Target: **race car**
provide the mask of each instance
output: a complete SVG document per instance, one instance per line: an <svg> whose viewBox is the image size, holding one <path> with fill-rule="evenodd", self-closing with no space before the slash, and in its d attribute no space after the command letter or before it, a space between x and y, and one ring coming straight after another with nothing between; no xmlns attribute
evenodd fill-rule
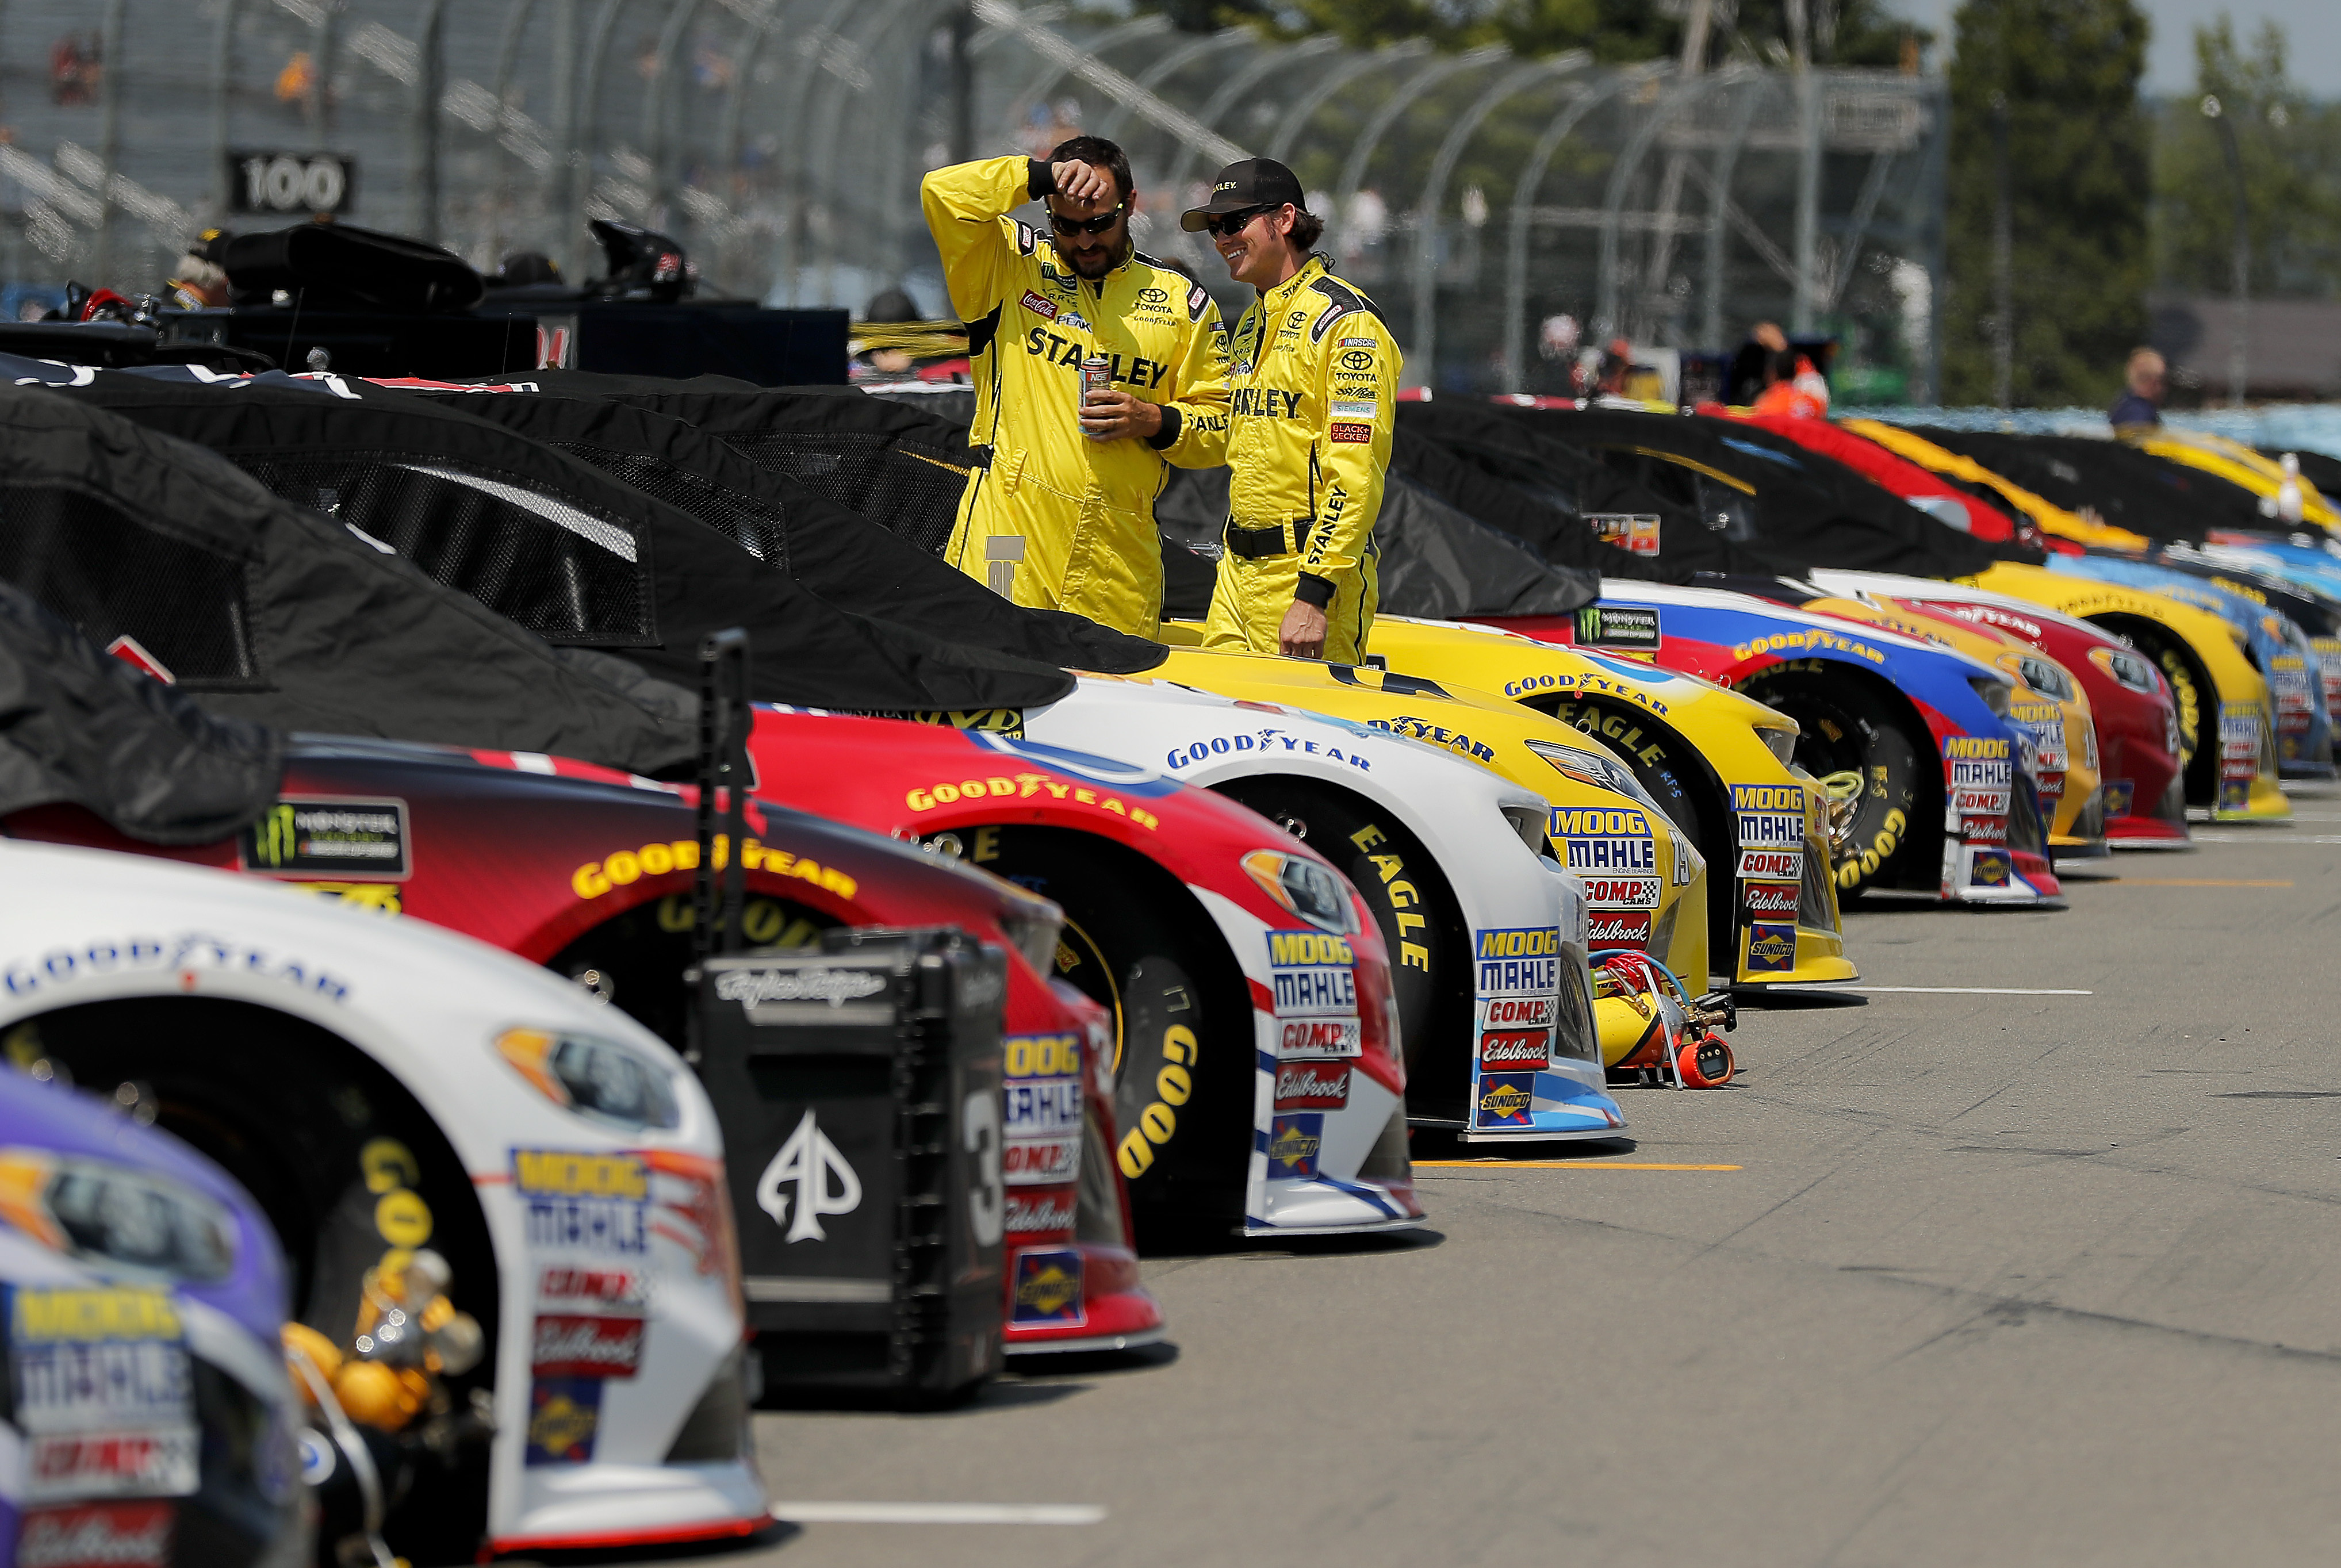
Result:
<svg viewBox="0 0 2341 1568"><path fill-rule="evenodd" d="M1487 1138L1616 1137L1626 1119L1604 1087L1587 992L1584 900L1559 863L1541 854L1547 800L1439 751L1367 728L1134 680L1113 683L1113 700L1073 710L1092 755L998 730L760 710L752 746L764 787L807 809L930 844L1036 889L1068 911L1058 970L1112 1009L1120 1027L1121 1166L1137 1200L1234 1217L1246 1232L1390 1226L1419 1216L1403 1161L1406 1121ZM1262 1158L1294 1113L1326 1141L1324 1164ZM1292 978L1350 952L1357 979L1321 996ZM792 765L813 744L852 765L815 770ZM1225 1150L1249 1146L1256 1156L1235 1184ZM1157 767L1106 759L1131 755L1164 758Z"/></svg>
<svg viewBox="0 0 2341 1568"><path fill-rule="evenodd" d="M454 928L556 970L626 1011L680 1050L685 1047L699 841L693 791L543 753L459 749L349 739L285 740L271 729L209 718L183 690L161 688L128 659L108 657L13 587L0 582L0 661L19 695L7 749L21 772L47 779L35 803L21 792L0 815L0 834L161 856L269 878L324 898ZM747 808L742 938L753 948L802 946L835 926L951 925L1009 951L1007 1034L1096 1054L1105 1021L1083 997L1050 981L1061 915L1044 901L871 835L758 802ZM1073 1305L1039 1315L1010 1302L1006 1345L1018 1352L1145 1342L1161 1335L1161 1309L1139 1285L1122 1196L1110 1174L1082 1182L1083 1142L1111 1147L1111 1107L1091 1096L1081 1113L1095 1125L1089 1140L1052 1143L1049 1166L1014 1172L1016 1245L1066 1255ZM171 648L167 616L133 615L102 623L118 642ZM28 581L56 581L39 551L20 552L12 565ZM737 1150L738 1158L777 1159L778 1150ZM778 1222L748 1208L750 1225Z"/></svg>
<svg viewBox="0 0 2341 1568"><path fill-rule="evenodd" d="M2330 535L2341 532L2341 511L2302 472L2296 457L2288 471L2281 457L2270 457L2245 444L2208 432L2157 426L2121 431L2118 439L2149 455L2214 475L2249 493L2269 529L2305 527Z"/></svg>
<svg viewBox="0 0 2341 1568"><path fill-rule="evenodd" d="M1987 627L2037 648L2077 679L2089 694L2103 775L2100 786L2107 841L2117 848L2183 848L2187 846L2182 741L2175 699L2153 662L2125 642L2088 623L2012 597L1969 586L1893 575L1814 570L1812 584L1834 594L1869 600Z"/></svg>
<svg viewBox="0 0 2341 1568"><path fill-rule="evenodd" d="M2166 560L2151 541L2137 538L2149 560L2134 560L2132 551L2098 545L2085 551L2059 539L2043 558L2050 571L2147 588L2219 613L2244 632L2252 663L2268 683L2279 771L2300 777L2330 777L2331 730L2316 670L2317 655L2299 629L2270 611L2264 591L2217 580L2217 573L2201 562ZM1981 536L2001 536L2010 525L2007 514L1973 494L1957 494L1922 461L1931 451L1944 466L1976 466L1902 431L1881 442L1816 419L1779 419L1752 422L1784 439L1824 452L1916 505L1941 511L1948 521ZM2050 531L2068 531L2065 513L2008 482L2006 495L2023 498L2014 515L2037 512ZM2115 471L2140 466L2137 454L2124 453L2110 465ZM2172 572L2214 579L2208 586L2178 581ZM2147 516L2149 497L2134 498L2133 517ZM2073 519L2079 531L2095 534L2105 531ZM2093 454L2097 467L2105 467L2104 454Z"/></svg>
<svg viewBox="0 0 2341 1568"><path fill-rule="evenodd" d="M2050 864L2031 736L2008 717L2012 690L2000 670L1944 648L1722 590L1605 581L1599 605L1606 617L1633 615L1657 646L1649 651L1656 663L1744 691L1798 721L1794 762L1829 789L1832 861L1839 898L1874 888L1925 888L1961 904L2036 904L2062 898ZM1579 618L1518 619L1501 624L1532 638L1574 644Z"/></svg>
<svg viewBox="0 0 2341 1568"><path fill-rule="evenodd" d="M215 633L231 630L245 640L227 645L248 670L281 670L297 662L278 632L305 617L374 627L367 654L380 664L349 670L333 713L339 729L405 739L457 740L483 749L513 733L543 734L538 714L512 696L533 680L546 692L546 708L553 708L571 664L535 642L524 681L475 634L468 645L456 638L458 660L423 640L401 637L408 625L451 621L461 630L485 613L458 591L423 578L387 547L386 534L420 547L434 569L511 606L560 588L561 575L531 586L503 555L464 544L497 531L545 543L548 531L603 551L596 572L625 568L635 587L619 597L641 604L665 593L667 640L696 650L702 637L721 626L692 624L680 633L696 580L685 572L679 583L651 572L651 551L637 548L631 562L614 546L619 519L643 529L646 541L660 528L675 530L679 551L688 548L700 525L586 469L491 426L488 434L517 446L513 461L538 464L503 471L503 477L484 481L447 457L433 459L433 472L414 476L420 490L403 489L411 469L385 461L354 481L334 520L272 498L228 463L187 444L133 425L94 405L30 388L0 391L0 423L13 417L100 432L104 449L134 452L141 461L86 474L70 467L75 447L59 442L14 443L0 462L0 483L14 462L22 486L46 482L40 462L65 461L73 481L107 498L106 518L125 564L141 563L166 543L180 543L198 563L214 559L251 563L230 588L214 584L224 602L184 592L172 601L170 614L138 621L151 630L168 630L176 640L140 644L161 665L173 660L202 672L198 699L206 709L272 718L280 712L275 695L248 680L217 680L202 657L226 658L184 632L191 620ZM931 690L939 683L954 685L977 711L1001 711L997 701L1051 700L1075 684L1062 670L1006 657L945 667L882 661L858 687L855 668L836 662L841 648L812 617L810 641L795 637L801 620L789 607L810 601L785 576L759 568L726 540L712 541L740 561L713 599L717 610L746 610L762 630L753 666L762 690L842 690L902 696L905 679ZM1267 822L1212 796L1172 782L1164 786L1165 801L1148 805L1156 823L1172 822L1171 830L1147 832L1126 847L1161 868L1165 878L1239 907L1253 907L1263 897L1257 871L1243 865L1241 857L1260 850L1295 865L1290 876L1323 892L1342 886L1323 862ZM1539 797L1502 799L1468 766L1440 762L1470 780L1465 797L1475 804L1457 829L1473 848L1471 878L1490 886L1490 897L1469 899L1474 913L1503 917L1498 929L1536 928L1555 933L1538 939L1557 948L1563 908L1559 879L1543 872L1505 809L1542 822L1545 806ZM1359 1096L1355 1115L1373 1123L1366 1150L1343 1149L1343 1159L1380 1150L1372 1224L1410 1225L1420 1214L1405 1166L1402 1117L1393 1142L1378 1142L1403 1088L1402 1074L1392 1067ZM1267 962L1250 933L1240 957L1225 947L1226 935L1205 906L1191 900L1163 905L1144 922L1150 933L1165 931L1187 951L1234 968ZM87 592L70 573L52 573L43 582L60 595L56 608L79 620L95 639L111 642L146 610L143 602L103 581ZM1050 800L1038 813L1048 827L1071 829L1071 837L1041 836L1052 844L1100 849L1101 821L1081 798L1094 792L1088 778L1064 779L1035 754L1021 771L1041 770L1048 783L1034 788ZM1378 934L1352 944L1350 1022L1378 1016L1389 1007L1388 968ZM610 763L612 751L652 750L662 744L672 715L653 711L629 728L604 713L603 729L583 737L603 749L586 751L584 760ZM874 762L836 766L822 782L865 798L876 789L896 803L935 776L923 773L897 785ZM1218 1216L1237 1226L1250 1217L1272 1222L1243 1207L1248 1146L1213 1150L1233 1168L1197 1186L1225 1202ZM306 388L297 388L258 408L257 422L310 420L313 408L348 409L370 420L378 411ZM802 759L821 754L812 740L800 740L782 765L764 768L761 796L802 805L795 789L808 780ZM1449 1027L1459 1034L1473 1027L1478 992L1471 969L1464 967L1450 978L1461 989L1442 997ZM1576 1131L1622 1125L1622 1118L1601 1093L1597 1066L1587 1093L1601 1103L1556 1115ZM1347 1226L1362 1200L1351 1193L1320 1211L1290 1202L1272 1223L1289 1230L1330 1216ZM1067 907L1073 921L1085 930L1112 932L1122 887L1092 888L1101 908ZM1166 1188L1131 1154L1117 1162L1139 1172L1131 1196L1162 1220ZM1135 1097L1121 1126L1123 1151L1141 1116L1158 1103L1150 1078L1127 1080L1122 1095ZM1313 769L1331 779L1361 770L1324 752L1298 754L1288 770ZM1239 1033L1248 1062L1257 1028L1248 1005L1227 1022ZM460 507L434 510L420 506L416 497L443 499L448 485L470 498ZM1582 1032L1561 1050L1566 1061L1589 1060L1598 1053ZM1519 1116L1499 1125L1532 1134L1549 1129L1555 1119ZM879 830L915 836L920 824L880 813ZM1245 841L1236 853L1188 852L1188 843L1218 846L1237 836ZM1501 865L1509 856L1535 875L1481 874L1481 865ZM1361 1028L1333 1029L1350 1056L1363 1049ZM589 518L612 531L576 533L555 520ZM674 692L634 672L637 687L655 687L653 708L662 710ZM1222 824L1220 830L1188 832L1184 825L1189 812ZM900 740L890 749L898 765L918 761L915 747ZM1458 1085L1467 1082L1468 1045L1454 1048ZM436 521L454 531L436 541L412 531ZM1251 1120L1255 1097L1247 1085L1240 1087L1241 1117ZM266 389L209 392L225 405ZM501 628L507 641L528 646L533 640L520 627ZM1424 792L1450 809L1456 790L1443 786ZM1044 628L1041 634L1083 640L1089 633ZM40 539L28 544L28 558L46 561ZM1559 1018L1554 1027L1579 1027L1580 1017ZM387 672L394 666L403 670L404 690ZM1111 651L1113 634L1092 629ZM185 408L186 403L155 400L155 407ZM362 438L369 428L363 420L349 433ZM1324 1112L1306 1107L1297 1114L1320 1118ZM164 511L162 497L174 500L176 511ZM350 529L354 522L368 535L364 543ZM1265 1128L1272 1117L1263 1107L1258 1119ZM682 664L680 654L663 653L669 664ZM608 849L633 850L622 838ZM432 698L428 704L413 700L418 690ZM964 759L954 754L947 767L957 769ZM927 637L929 648L951 648ZM1312 1157L1300 1168L1318 1169ZM1159 658L1158 645L1142 644Z"/></svg>
<svg viewBox="0 0 2341 1568"><path fill-rule="evenodd" d="M2220 617L2240 634L2246 656L2267 686L2272 734L2280 777L2324 779L2335 776L2333 729L2326 706L2318 655L2299 626L2268 603L2268 591L2203 565L2166 561L2159 553L2148 561L2096 552L2052 558L2050 567L2057 574L2101 582L2117 582L2202 609Z"/></svg>
<svg viewBox="0 0 2341 1568"><path fill-rule="evenodd" d="M1563 648L1491 627L1381 615L1376 619L1372 656L1386 670L1330 671L1333 678L1404 693L1406 683L1433 681L1449 695L1492 694L1559 719L1590 737L1690 840L1709 871L1730 867L1729 880L1716 877L1708 895L1708 969L1743 988L1856 978L1844 952L1822 794L1789 764L1798 735L1794 720L1749 699L1645 660L1629 618L1616 617L1596 629L1590 650ZM1619 884L1591 862L1596 851L1556 831L1553 841L1581 876L1609 884L1592 890L1595 907L1642 897L1640 884ZM1672 962L1672 946L1654 943L1650 950ZM1550 744L1532 738L1524 744L1544 756Z"/></svg>
<svg viewBox="0 0 2341 1568"><path fill-rule="evenodd" d="M42 1082L36 1037L18 1030L0 1039L12 1055L0 1077L0 1289L5 1289L12 1395L0 1432L13 1462L0 1468L0 1562L157 1568L196 1562L225 1568L295 1568L310 1560L314 1530L304 1485L304 1451L331 1464L326 1439L307 1430L278 1342L291 1282L274 1236L255 1202L214 1164L111 1100L68 1089L51 1063ZM74 1374L93 1365L125 1374L117 1379Z"/></svg>
<svg viewBox="0 0 2341 1568"><path fill-rule="evenodd" d="M124 854L0 840L0 874L14 895L0 911L0 1038L26 1070L91 1087L206 1154L258 1200L288 1255L296 1318L344 1361L328 1386L393 1439L411 1472L382 1532L396 1553L425 1563L578 1546L631 1547L752 1534L769 1518L746 1436L742 1307L714 1112L691 1072L656 1036L558 976L455 934L340 908L242 877ZM587 1324L604 1350L584 1372L534 1358L545 1322Z"/></svg>

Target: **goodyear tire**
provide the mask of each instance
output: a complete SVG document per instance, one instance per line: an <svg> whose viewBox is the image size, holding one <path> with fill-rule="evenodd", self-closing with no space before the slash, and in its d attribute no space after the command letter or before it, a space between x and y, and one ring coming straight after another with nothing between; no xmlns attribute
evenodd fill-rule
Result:
<svg viewBox="0 0 2341 1568"><path fill-rule="evenodd" d="M695 910L691 895L666 896L630 908L576 938L545 966L601 995L681 1051L685 1047L689 1001L681 978L691 962ZM750 891L742 906L742 934L750 950L789 949L818 941L820 931L838 922L818 909Z"/></svg>
<svg viewBox="0 0 2341 1568"><path fill-rule="evenodd" d="M2147 620L2126 616L2106 616L2095 620L2101 629L2125 640L2154 662L2172 690L2180 736L2185 798L2188 804L2209 807L2217 801L2222 751L2217 695L2207 673L2179 640Z"/></svg>
<svg viewBox="0 0 2341 1568"><path fill-rule="evenodd" d="M391 1247L431 1246L449 1260L453 1302L477 1319L485 1335L484 1356L473 1372L445 1381L455 1408L463 1409L474 1389L492 1389L497 1359L499 1277L493 1246L467 1172L429 1116L380 1065L315 1025L243 1003L163 997L88 1004L45 1014L11 1029L5 1045L18 1063L44 1058L81 1087L115 1095L220 1165L257 1200L284 1245L293 1277L295 1316L343 1345L354 1334L363 1275ZM488 1454L483 1442L458 1446L454 1464L420 1464L388 1536L394 1551L417 1562L469 1562L486 1524Z"/></svg>
<svg viewBox="0 0 2341 1568"><path fill-rule="evenodd" d="M1708 865L1710 878L1708 902L1710 954L1718 970L1728 969L1736 948L1734 882L1737 861L1736 826L1725 795L1711 769L1683 736L1660 727L1630 707L1554 695L1529 704L1604 742L1691 841Z"/></svg>
<svg viewBox="0 0 2341 1568"><path fill-rule="evenodd" d="M1793 760L1821 781L1828 795L1832 858L1841 903L1871 888L1908 884L1933 887L1939 848L1940 791L1930 748L1920 745L1886 697L1859 678L1831 672L1807 660L1768 670L1737 684L1739 690L1797 719L1801 729Z"/></svg>
<svg viewBox="0 0 2341 1568"><path fill-rule="evenodd" d="M1141 1247L1240 1224L1253 1116L1256 1043L1249 989L1208 915L1177 880L1152 861L1105 840L1063 829L1004 827L981 838L989 855L976 863L1058 903L1066 915L1056 973L1112 1012L1118 1031L1115 1073L1116 1161L1128 1183Z"/></svg>
<svg viewBox="0 0 2341 1568"><path fill-rule="evenodd" d="M1463 1119L1468 1110L1474 996L1470 938L1448 882L1421 842L1385 813L1354 798L1279 778L1237 779L1217 789L1290 830L1350 878L1371 910L1390 954L1396 1019L1408 1071L1410 1112L1439 1119Z"/></svg>

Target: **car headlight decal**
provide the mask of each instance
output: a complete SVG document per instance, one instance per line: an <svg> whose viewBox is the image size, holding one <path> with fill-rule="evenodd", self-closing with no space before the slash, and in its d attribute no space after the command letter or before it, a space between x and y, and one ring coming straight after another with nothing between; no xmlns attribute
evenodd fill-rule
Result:
<svg viewBox="0 0 2341 1568"><path fill-rule="evenodd" d="M1240 863L1247 873L1277 904L1310 925L1337 935L1354 935L1360 929L1354 903L1338 874L1315 860L1284 850L1260 848L1243 856Z"/></svg>
<svg viewBox="0 0 2341 1568"><path fill-rule="evenodd" d="M643 1051L614 1040L574 1031L553 1031L522 1027L506 1030L493 1041L498 1051L532 1086L555 1104L582 1116L633 1128L672 1128L681 1126L680 1104L668 1069Z"/></svg>

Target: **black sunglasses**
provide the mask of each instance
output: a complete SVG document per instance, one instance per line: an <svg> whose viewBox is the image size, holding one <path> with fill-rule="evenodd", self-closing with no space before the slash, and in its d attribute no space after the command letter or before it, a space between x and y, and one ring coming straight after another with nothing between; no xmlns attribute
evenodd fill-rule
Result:
<svg viewBox="0 0 2341 1568"><path fill-rule="evenodd" d="M1051 211L1050 216L1052 229L1060 235L1071 236L1077 233L1098 235L1105 233L1123 215L1124 206L1119 205L1111 212L1101 216L1087 220L1067 217Z"/></svg>
<svg viewBox="0 0 2341 1568"><path fill-rule="evenodd" d="M1272 205L1260 205L1226 213L1206 215L1205 230L1215 236L1230 236L1240 232L1257 217L1278 210L1281 203Z"/></svg>

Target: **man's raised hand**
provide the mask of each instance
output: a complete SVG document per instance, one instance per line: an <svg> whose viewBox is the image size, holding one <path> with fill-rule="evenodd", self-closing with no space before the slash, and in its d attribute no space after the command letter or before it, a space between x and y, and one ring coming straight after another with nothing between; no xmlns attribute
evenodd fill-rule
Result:
<svg viewBox="0 0 2341 1568"><path fill-rule="evenodd" d="M1116 187L1111 174L1080 160L1068 160L1051 165L1051 175L1057 194L1071 206L1097 209L1098 213L1111 208L1116 197ZM1068 214L1075 216L1096 215L1088 213L1076 212Z"/></svg>

